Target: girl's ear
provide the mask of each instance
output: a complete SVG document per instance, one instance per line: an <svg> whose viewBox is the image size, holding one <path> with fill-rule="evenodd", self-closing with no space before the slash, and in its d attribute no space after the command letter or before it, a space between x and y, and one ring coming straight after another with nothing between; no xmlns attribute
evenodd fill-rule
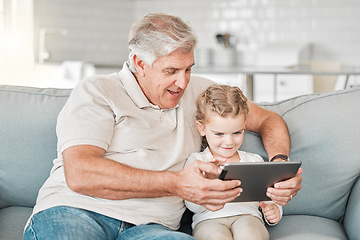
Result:
<svg viewBox="0 0 360 240"><path fill-rule="evenodd" d="M144 61L140 59L137 55L134 55L133 58L134 63L135 67L136 70L139 75L143 77L145 76L145 70L144 72L145 65Z"/></svg>
<svg viewBox="0 0 360 240"><path fill-rule="evenodd" d="M196 121L196 126L201 136L205 136L205 128L204 124L197 120Z"/></svg>

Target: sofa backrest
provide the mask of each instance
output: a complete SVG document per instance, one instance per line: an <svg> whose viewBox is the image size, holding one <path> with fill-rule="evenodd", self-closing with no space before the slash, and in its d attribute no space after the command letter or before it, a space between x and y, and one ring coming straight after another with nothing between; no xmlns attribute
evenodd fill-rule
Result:
<svg viewBox="0 0 360 240"><path fill-rule="evenodd" d="M20 206L33 207L35 203L38 191L49 175L52 164L52 160L56 158L57 153L56 148L57 141L55 129L56 125L56 120L59 112L65 103L71 91L68 89L45 89L28 87L12 86L0 86L0 111L1 115L0 120L0 208L11 206Z"/></svg>
<svg viewBox="0 0 360 240"><path fill-rule="evenodd" d="M360 128L360 86L354 88L328 93L306 95L275 103L260 103L264 107L278 113L284 118L288 125L291 138L291 148L290 159L294 161L302 161L303 175L302 189L297 196L284 207L284 214L306 214L326 217L335 220L342 220L350 191L355 182L359 178L360 168L360 136L358 132ZM252 152L257 152L267 159L260 137L252 133L246 133L242 149Z"/></svg>

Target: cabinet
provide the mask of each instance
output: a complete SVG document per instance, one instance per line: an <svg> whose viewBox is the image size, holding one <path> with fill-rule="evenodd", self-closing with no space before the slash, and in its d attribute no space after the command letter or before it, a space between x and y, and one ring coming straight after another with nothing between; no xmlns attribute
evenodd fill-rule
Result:
<svg viewBox="0 0 360 240"><path fill-rule="evenodd" d="M282 100L290 98L296 96L300 95L313 93L313 75L303 75L277 74L254 74L254 102L265 102Z"/></svg>
<svg viewBox="0 0 360 240"><path fill-rule="evenodd" d="M219 84L224 84L232 86L237 86L241 88L245 95L246 93L246 91L244 82L241 74L233 72L225 73L196 73L196 70L195 73L193 75L204 77L209 79Z"/></svg>

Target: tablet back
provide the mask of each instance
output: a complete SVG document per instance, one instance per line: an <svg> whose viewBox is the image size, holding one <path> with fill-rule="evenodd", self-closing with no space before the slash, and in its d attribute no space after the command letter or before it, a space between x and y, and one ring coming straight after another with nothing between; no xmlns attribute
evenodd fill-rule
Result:
<svg viewBox="0 0 360 240"><path fill-rule="evenodd" d="M273 187L275 183L285 180L289 179L295 176L299 167L301 166L301 162L262 162L258 163L228 163L224 165L223 170L218 179L229 180L238 179L242 182L240 187L244 190L243 191L240 196L233 201L237 202L260 201L271 201L271 199L266 196L266 191L268 187Z"/></svg>

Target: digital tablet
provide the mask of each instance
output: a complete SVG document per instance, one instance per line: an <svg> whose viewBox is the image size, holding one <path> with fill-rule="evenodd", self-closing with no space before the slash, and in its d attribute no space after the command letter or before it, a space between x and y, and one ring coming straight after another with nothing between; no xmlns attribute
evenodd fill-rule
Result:
<svg viewBox="0 0 360 240"><path fill-rule="evenodd" d="M223 167L222 171L218 178L222 180L232 180L237 179L241 181L240 187L244 190L243 191L240 196L232 201L238 202L261 201L267 201L272 200L266 196L266 192L268 187L273 187L275 183L285 180L289 179L295 176L298 170L302 163L293 161L291 162L260 162L254 163L250 162L238 163L226 163Z"/></svg>

